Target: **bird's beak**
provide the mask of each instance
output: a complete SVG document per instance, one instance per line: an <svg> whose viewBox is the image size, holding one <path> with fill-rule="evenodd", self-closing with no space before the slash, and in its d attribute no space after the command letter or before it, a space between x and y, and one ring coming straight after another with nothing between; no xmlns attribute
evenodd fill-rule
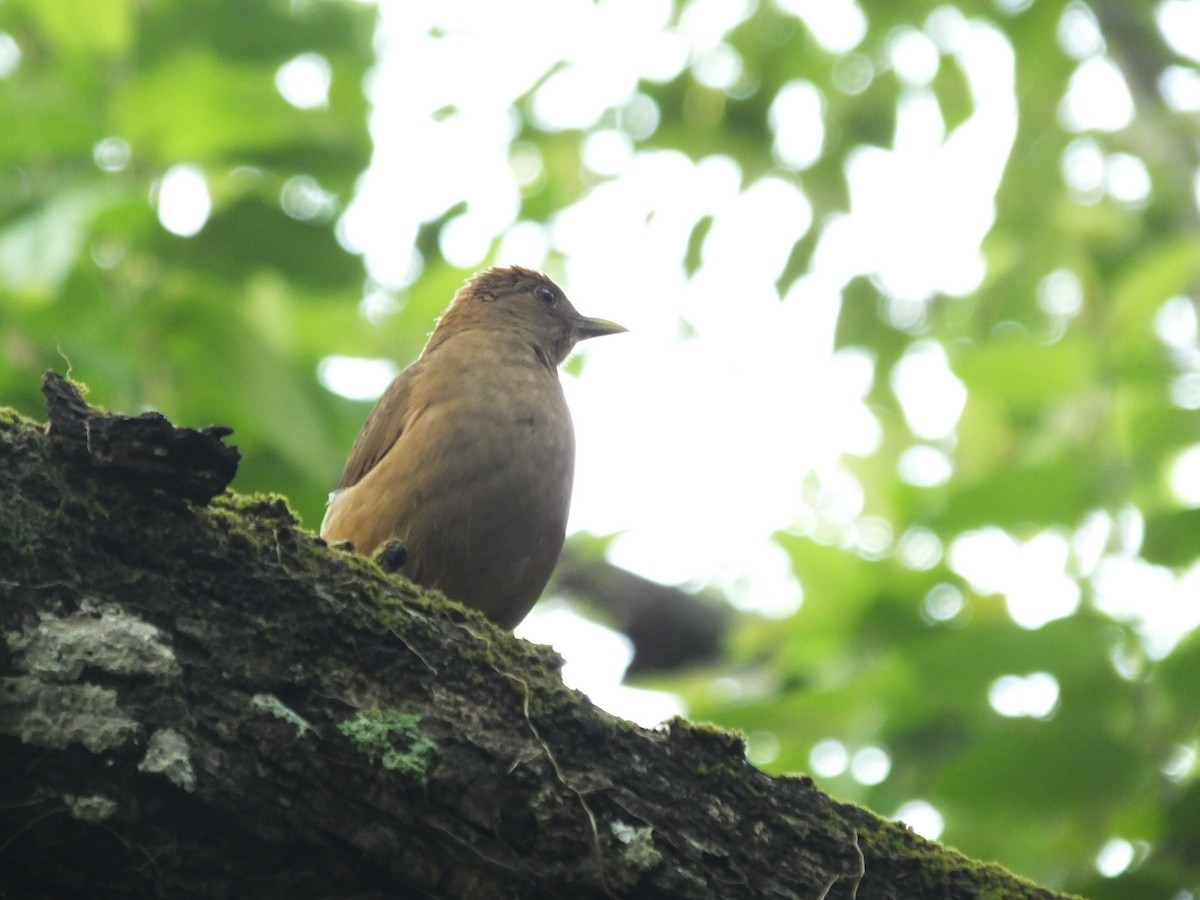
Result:
<svg viewBox="0 0 1200 900"><path fill-rule="evenodd" d="M627 328L614 322L598 318L581 317L574 324L573 328L577 340L581 340L594 337L626 332Z"/></svg>

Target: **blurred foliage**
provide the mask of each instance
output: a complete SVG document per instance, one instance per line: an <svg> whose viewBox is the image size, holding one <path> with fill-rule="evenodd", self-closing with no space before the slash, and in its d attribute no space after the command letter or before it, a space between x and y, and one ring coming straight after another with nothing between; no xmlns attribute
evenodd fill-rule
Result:
<svg viewBox="0 0 1200 900"><path fill-rule="evenodd" d="M867 490L865 517L885 520L901 547L909 536L948 548L964 531L998 525L1022 541L1048 529L1071 540L1067 572L1084 597L1078 612L1031 631L1014 624L1001 597L977 594L939 554L932 565L855 551L855 532L778 535L806 592L802 610L786 620L746 624L721 667L655 684L684 693L693 716L744 728L772 771L808 771L813 749L831 739L852 761L862 748L884 748L892 769L878 785L854 779L851 766L819 781L831 791L887 813L916 798L933 805L945 819L943 839L976 856L996 858L1038 879L1094 897L1187 897L1200 892L1200 814L1194 757L1200 735L1195 632L1160 660L1131 621L1119 621L1094 608L1097 554L1173 567L1179 575L1200 559L1200 519L1167 489L1167 472L1180 453L1200 441L1200 414L1180 389L1196 379L1198 347L1168 347L1155 334L1155 317L1171 297L1196 308L1200 255L1195 192L1197 119L1163 105L1156 79L1171 64L1198 75L1194 61L1176 55L1157 32L1154 5L1040 2L987 9L962 3L964 14L983 12L1015 49L1019 130L996 200L996 221L984 245L989 271L980 289L964 298L932 298L920 316L889 323L886 287L864 278L845 292L838 344L869 349L877 365L871 401L884 431L880 450L848 464ZM889 145L897 105L907 88L888 75L889 44L901 28L925 28L944 3L864 3L870 28L855 52L881 71L862 94L847 95L833 84L837 61L801 32L779 45L760 39L780 12L764 3L729 37L760 89L728 104L744 106L735 135L692 140L686 121L661 129L653 141L694 154L717 148L738 158L748 178L778 169L762 149L771 145L766 110L782 79L803 78L820 87L827 139L823 159L797 177L821 215L845 207L837 192L847 151L864 144ZM1146 200L1121 201L1102 190L1084 198L1065 184L1062 159L1078 136L1063 126L1058 111L1079 63L1058 45L1062 22L1069 15L1092 16L1133 94L1138 115L1126 129L1089 135L1105 156L1123 152L1143 161L1154 187ZM902 453L922 441L911 432L889 386L892 366L911 346L933 338L942 345L969 398L953 439L934 444L955 463L945 484L917 489L896 475ZM989 691L1000 678L1048 672L1058 683L1059 701L1047 716L1002 717L988 703ZM930 87L949 129L970 107L955 60L945 55ZM1079 313L1062 320L1038 298L1048 275L1073 272L1083 294ZM1114 879L1097 875L1095 858L1113 837L1130 842L1135 863ZM1101 522L1105 536L1098 552L1081 550L1083 530ZM680 84L646 88L668 110ZM931 599L950 595L956 604L946 615L930 615ZM1121 536L1121 521L1136 523L1133 536ZM1168 598L1145 597L1147 608Z"/></svg>
<svg viewBox="0 0 1200 900"><path fill-rule="evenodd" d="M361 261L338 246L331 211L305 219L287 215L279 198L291 179L305 175L334 197L335 208L346 204L371 153L361 81L370 65L374 10L340 3L238 2L162 3L110 0L79 6L16 0L0 5L0 27L20 48L17 68L0 84L0 255L0 394L8 404L37 415L40 371L70 366L114 409L158 408L178 422L200 426L216 420L234 426L244 458L239 487L274 485L311 510L318 508L346 449L346 433L362 415L314 385L315 364L330 351L329 335L348 332L367 345L378 339L355 309L363 281ZM190 164L204 173L213 202L212 216L198 236L182 238L159 227L154 201L163 174L176 164ZM330 66L329 101L316 109L297 109L274 87L278 68L302 53L319 53Z"/></svg>
<svg viewBox="0 0 1200 900"><path fill-rule="evenodd" d="M1154 321L1171 297L1195 310L1200 257L1194 184L1200 133L1195 114L1169 110L1158 95L1158 78L1168 65L1200 78L1195 61L1178 56L1158 33L1154 3L1051 1L962 4L962 14L983 17L1015 50L1018 132L996 198L996 221L983 246L988 275L970 296L931 298L916 316L894 317L884 284L860 277L845 289L837 345L866 349L876 363L869 400L883 431L877 451L846 463L868 496L861 524L883 522L896 538L885 552L865 548L854 528L778 534L804 588L804 607L785 621L746 619L719 665L659 682L687 698L693 716L743 728L766 769L808 771L815 745L885 749L891 770L878 784L844 773L819 779L833 793L888 814L919 798L945 818L944 841L1040 880L1095 897L1182 897L1200 894L1200 636L1191 632L1164 656L1135 626L1096 607L1096 556L1156 564L1175 577L1200 559L1200 510L1185 508L1167 487L1170 464L1200 439L1198 348L1164 345ZM338 241L337 223L371 154L363 80L373 62L374 8L329 0L90 1L86 15L74 4L5 0L0 9L0 59L15 46L20 56L0 78L0 399L36 416L40 370L69 366L112 409L159 408L181 424L229 423L245 458L235 488L284 491L312 526L367 406L335 398L316 381L317 363L330 352L408 360L463 274L439 259L438 238L451 208L415 237L426 268L382 330L359 311L368 283L360 260ZM889 146L907 87L889 65L890 42L904 29L929 29L945 2L864 0L867 35L851 54L830 54L783 4L754 3L726 37L744 71L727 92L703 85L688 66L670 80L637 85L658 106L658 126L634 145L734 158L747 184L768 173L802 185L819 222L849 205L845 160L859 146ZM1153 186L1143 201L1074 192L1062 177L1064 155L1079 137L1062 124L1058 110L1080 63L1059 46L1064 15L1093 18L1134 96L1137 115L1126 128L1087 135L1105 158L1120 153L1142 160ZM1078 612L1032 631L1015 625L1002 597L977 592L950 567L945 552L962 533L988 525L1024 541L1047 530L1069 539L1068 575L1084 597ZM896 474L901 455L918 444L890 386L893 367L916 344L941 345L968 398L954 437L932 444L953 462L953 475L937 486L915 487ZM522 198L521 218L542 222L577 200L597 179L582 172L580 131L541 132L527 113L514 139L538 146L546 173ZM800 79L820 91L826 136L820 157L804 171L786 170L773 155L769 108L780 87ZM160 226L155 203L165 172L186 163L204 173L214 209L198 235L180 238ZM1044 717L1001 717L987 701L998 678L1050 672L1060 688L1056 707ZM304 110L288 103L274 84L281 65L315 52L332 74L327 102ZM950 130L971 115L974 101L958 62L944 53L928 90ZM1072 272L1083 302L1068 314L1038 302L1048 275ZM1114 879L1097 876L1095 857L1112 837L1130 842L1135 863ZM313 212L283 199L302 177L333 199ZM780 288L806 271L816 239L799 235ZM712 218L698 219L681 266L698 269ZM854 93L836 86L847 60L874 74ZM901 548L924 543L935 552L908 558ZM1100 535L1100 550L1086 551L1084 533ZM602 127L622 127L615 109Z"/></svg>

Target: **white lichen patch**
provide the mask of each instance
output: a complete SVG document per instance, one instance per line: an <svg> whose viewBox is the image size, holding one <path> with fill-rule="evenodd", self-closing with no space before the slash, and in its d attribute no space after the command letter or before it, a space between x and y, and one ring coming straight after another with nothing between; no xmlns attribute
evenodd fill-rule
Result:
<svg viewBox="0 0 1200 900"><path fill-rule="evenodd" d="M96 795L78 797L67 794L63 798L71 817L93 824L102 822L110 818L116 811L118 807L117 802L107 797Z"/></svg>
<svg viewBox="0 0 1200 900"><path fill-rule="evenodd" d="M4 639L16 655L16 666L22 671L43 680L65 682L78 680L88 666L119 675L143 675L163 679L179 674L179 666L174 651L162 630L115 604L84 601L76 613L62 618L42 613L37 624L4 635Z"/></svg>
<svg viewBox="0 0 1200 900"><path fill-rule="evenodd" d="M638 827L619 821L613 821L609 827L616 839L625 845L622 855L626 862L638 869L649 869L662 861L662 853L653 846L653 828L649 826Z"/></svg>
<svg viewBox="0 0 1200 900"><path fill-rule="evenodd" d="M272 694L259 693L253 696L251 702L255 707L291 724L297 729L297 737L303 737L307 732L316 731L311 724L292 709L288 707Z"/></svg>
<svg viewBox="0 0 1200 900"><path fill-rule="evenodd" d="M15 735L25 743L52 749L63 749L73 743L79 743L95 753L116 748L138 733L140 726L118 706L116 691L92 684L72 685L49 684L31 677L18 676L0 679L0 733Z"/></svg>
<svg viewBox="0 0 1200 900"><path fill-rule="evenodd" d="M138 766L139 771L165 775L172 783L188 792L193 791L195 786L195 772L190 759L190 751L186 738L179 732L173 729L165 728L156 731L151 735L144 758Z"/></svg>

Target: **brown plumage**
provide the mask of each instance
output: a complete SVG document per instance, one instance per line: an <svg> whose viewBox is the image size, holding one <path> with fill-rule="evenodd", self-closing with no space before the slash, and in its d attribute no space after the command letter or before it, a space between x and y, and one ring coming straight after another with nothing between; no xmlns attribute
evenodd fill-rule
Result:
<svg viewBox="0 0 1200 900"><path fill-rule="evenodd" d="M417 360L393 381L369 416L356 441L321 528L321 536L331 542L350 540L358 552L369 554L391 539L403 541L409 553L402 570L409 578L479 610L506 629L516 627L539 597L561 552L570 503L575 455L573 427L556 369L579 340L626 330L613 322L581 316L550 278L526 268L492 268L473 277L458 291Z"/></svg>

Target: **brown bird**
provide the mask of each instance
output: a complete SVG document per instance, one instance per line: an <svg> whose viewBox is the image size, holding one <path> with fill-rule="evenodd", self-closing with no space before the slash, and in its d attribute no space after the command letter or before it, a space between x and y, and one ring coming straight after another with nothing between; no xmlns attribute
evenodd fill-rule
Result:
<svg viewBox="0 0 1200 900"><path fill-rule="evenodd" d="M563 545L572 489L575 450L573 426L556 369L580 340L627 330L611 321L581 316L548 276L523 268L492 268L468 279L439 320L420 357L391 383L363 425L324 518L320 534L329 542L350 541L358 552L369 554L392 539L399 539L409 551L401 571L413 580L479 610L503 627L512 629L527 615L546 585Z"/></svg>

